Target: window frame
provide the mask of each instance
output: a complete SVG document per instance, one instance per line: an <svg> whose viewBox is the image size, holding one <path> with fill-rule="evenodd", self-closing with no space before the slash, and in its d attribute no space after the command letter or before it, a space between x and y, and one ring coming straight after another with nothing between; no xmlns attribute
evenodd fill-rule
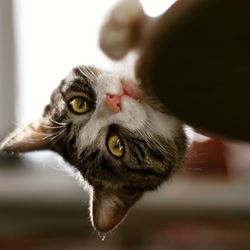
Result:
<svg viewBox="0 0 250 250"><path fill-rule="evenodd" d="M15 126L16 116L15 108L16 104L16 67L15 63L16 59L15 40L14 33L13 10L13 0L1 0L0 3L0 122L0 139L2 139L9 133L13 130Z"/></svg>

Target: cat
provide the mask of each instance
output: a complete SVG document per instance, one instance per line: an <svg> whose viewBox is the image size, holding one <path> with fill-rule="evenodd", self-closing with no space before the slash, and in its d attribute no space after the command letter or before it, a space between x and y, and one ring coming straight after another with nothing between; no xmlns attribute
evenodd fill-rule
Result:
<svg viewBox="0 0 250 250"><path fill-rule="evenodd" d="M116 73L103 70L89 66L78 66L73 69L61 82L51 95L51 101L45 108L42 118L29 124L25 129L15 131L7 137L1 146L1 150L8 152L19 153L41 150L51 150L57 152L67 162L78 171L89 187L91 223L98 232L107 232L114 229L122 222L131 206L140 199L145 191L154 190L170 177L181 165L185 155L186 147L186 137L182 123L162 108L135 79Z"/></svg>

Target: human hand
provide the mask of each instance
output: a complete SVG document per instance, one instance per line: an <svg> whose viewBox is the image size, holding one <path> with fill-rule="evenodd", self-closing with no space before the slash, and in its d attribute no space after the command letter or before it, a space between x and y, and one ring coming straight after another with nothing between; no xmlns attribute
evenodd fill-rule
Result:
<svg viewBox="0 0 250 250"><path fill-rule="evenodd" d="M152 21L141 22L141 28L137 28L137 38L134 43L125 42L122 46L122 42L116 44L117 51L122 47L120 55L112 58L121 58L127 51L133 47L139 48L139 58L136 68L136 75L143 84L151 86L156 95L174 115L193 127L208 133L232 139L250 141L250 118L249 114L250 98L250 34L249 30L250 16L250 2L242 0L237 1L225 0L179 0L160 17ZM141 20L147 20L141 14ZM105 36L105 31L101 36ZM126 48L125 44L130 44Z"/></svg>

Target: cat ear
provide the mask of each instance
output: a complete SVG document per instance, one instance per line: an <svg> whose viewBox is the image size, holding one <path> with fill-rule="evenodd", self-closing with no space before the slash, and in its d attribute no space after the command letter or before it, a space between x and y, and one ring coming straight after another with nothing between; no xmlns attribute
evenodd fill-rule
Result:
<svg viewBox="0 0 250 250"><path fill-rule="evenodd" d="M125 218L129 208L142 196L143 192L139 191L127 191L114 193L110 192L102 191L94 191L91 203L91 217L92 223L96 230L100 232L107 232L119 225L123 220Z"/></svg>
<svg viewBox="0 0 250 250"><path fill-rule="evenodd" d="M51 145L50 135L52 134L52 131L50 122L45 118L44 118L39 121L36 121L29 124L26 128L22 129L18 129L16 130L7 137L0 145L0 150L11 153L19 153L32 151L48 149Z"/></svg>

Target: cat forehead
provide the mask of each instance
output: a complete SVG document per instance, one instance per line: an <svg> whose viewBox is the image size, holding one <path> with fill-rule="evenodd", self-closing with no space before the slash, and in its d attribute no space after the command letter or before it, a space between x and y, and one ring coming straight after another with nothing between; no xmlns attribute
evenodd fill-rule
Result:
<svg viewBox="0 0 250 250"><path fill-rule="evenodd" d="M74 91L85 91L86 86L100 93L108 91L112 93L112 91L116 90L119 84L120 84L121 78L120 74L112 72L100 70L100 69L92 67L86 67L84 66L80 67L81 66L74 68L65 78L62 83L61 87L61 91L63 92Z"/></svg>
<svg viewBox="0 0 250 250"><path fill-rule="evenodd" d="M76 91L81 91L85 90L83 88L84 86L93 87L92 81L97 79L92 79L95 77L91 77L91 78L86 75L85 75L77 68L75 68L64 78L60 87L61 88L61 92ZM96 75L95 78L97 77Z"/></svg>

